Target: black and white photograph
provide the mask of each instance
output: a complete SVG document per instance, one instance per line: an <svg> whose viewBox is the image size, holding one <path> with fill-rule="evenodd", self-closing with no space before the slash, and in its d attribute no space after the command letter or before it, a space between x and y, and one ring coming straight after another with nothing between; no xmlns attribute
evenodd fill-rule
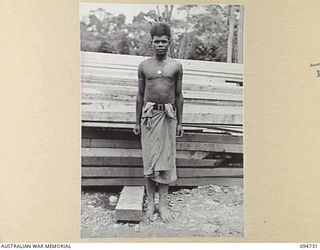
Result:
<svg viewBox="0 0 320 250"><path fill-rule="evenodd" d="M244 31L245 7L241 5L202 5L81 3L79 7L81 94L81 205L81 238L154 238L207 237L245 237L244 212L243 98L244 78Z"/></svg>

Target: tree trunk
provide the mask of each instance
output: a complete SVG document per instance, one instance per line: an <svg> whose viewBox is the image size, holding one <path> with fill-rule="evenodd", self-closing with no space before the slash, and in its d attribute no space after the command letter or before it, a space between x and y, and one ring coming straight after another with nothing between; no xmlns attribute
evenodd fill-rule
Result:
<svg viewBox="0 0 320 250"><path fill-rule="evenodd" d="M244 18L244 7L242 4L240 7L240 14L238 28L238 35L237 42L238 42L237 46L238 50L237 57L237 63L243 63L243 36Z"/></svg>
<svg viewBox="0 0 320 250"><path fill-rule="evenodd" d="M229 14L230 12L229 19L229 27L228 36L227 53L227 62L230 63L232 62L232 56L233 46L234 28L235 19L234 14L234 9L233 5L229 7Z"/></svg>
<svg viewBox="0 0 320 250"><path fill-rule="evenodd" d="M171 18L174 6L175 5L170 5L170 9L169 11L169 6L167 5L165 5L165 15L164 17L169 25L170 25ZM171 39L171 46L169 48L169 52L171 57L174 58L175 58L174 51L174 44L172 42L173 40Z"/></svg>
<svg viewBox="0 0 320 250"><path fill-rule="evenodd" d="M161 17L160 10L159 11L159 6L158 5L156 6L157 10L158 18Z"/></svg>
<svg viewBox="0 0 320 250"><path fill-rule="evenodd" d="M187 15L185 24L183 38L182 36L181 42L179 47L178 58L183 59L184 57L186 47L187 43L186 45L187 39L188 26L190 15L190 8L191 7L187 6Z"/></svg>
<svg viewBox="0 0 320 250"><path fill-rule="evenodd" d="M171 19L174 6L175 5L170 5L170 10L169 17L170 19L168 21L172 20Z"/></svg>
<svg viewBox="0 0 320 250"><path fill-rule="evenodd" d="M165 13L164 17L169 24L171 20L171 19L174 6L175 5L170 5L170 9L169 10L169 5L165 5Z"/></svg>
<svg viewBox="0 0 320 250"><path fill-rule="evenodd" d="M165 13L164 17L166 21L168 21L169 15L169 9L168 5L165 5Z"/></svg>

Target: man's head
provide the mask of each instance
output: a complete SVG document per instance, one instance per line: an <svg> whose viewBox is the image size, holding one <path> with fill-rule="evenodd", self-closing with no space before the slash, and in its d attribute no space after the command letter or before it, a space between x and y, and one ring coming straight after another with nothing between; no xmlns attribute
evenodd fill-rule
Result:
<svg viewBox="0 0 320 250"><path fill-rule="evenodd" d="M168 38L169 40L171 37L171 32L170 27L167 23L160 21L158 21L153 23L150 32L151 38L153 39L154 36L161 36L166 35Z"/></svg>
<svg viewBox="0 0 320 250"><path fill-rule="evenodd" d="M155 53L159 55L167 53L170 42L171 35L171 31L169 26L167 23L163 22L155 22L152 26L150 32L150 33L152 40L152 47Z"/></svg>

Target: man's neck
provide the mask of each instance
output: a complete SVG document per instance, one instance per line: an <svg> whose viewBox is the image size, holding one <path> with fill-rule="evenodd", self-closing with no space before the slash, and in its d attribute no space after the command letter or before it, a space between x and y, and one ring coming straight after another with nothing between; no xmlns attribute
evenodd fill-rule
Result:
<svg viewBox="0 0 320 250"><path fill-rule="evenodd" d="M156 61L161 61L159 62L166 60L167 58L167 54L160 55L156 55L155 53L154 57Z"/></svg>

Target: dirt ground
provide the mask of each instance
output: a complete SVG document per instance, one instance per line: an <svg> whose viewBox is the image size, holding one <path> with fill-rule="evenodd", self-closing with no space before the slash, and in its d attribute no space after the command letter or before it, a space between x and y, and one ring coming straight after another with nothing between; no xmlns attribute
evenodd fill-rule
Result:
<svg viewBox="0 0 320 250"><path fill-rule="evenodd" d="M243 237L244 233L244 229L243 222L244 218L243 203L243 189L237 186L225 187L210 185L208 186L200 186L196 188L187 188L171 190L168 196L168 202L171 214L173 218L171 222L167 223L163 223L158 214L155 214L155 221L151 222L145 219L138 223L115 222L115 206L109 204L109 197L112 195L119 197L119 192L90 190L82 191L82 195L81 200L82 204L81 215L81 238L112 238L161 237L235 237ZM146 209L147 202L145 197L144 210ZM156 195L156 203L158 198Z"/></svg>

